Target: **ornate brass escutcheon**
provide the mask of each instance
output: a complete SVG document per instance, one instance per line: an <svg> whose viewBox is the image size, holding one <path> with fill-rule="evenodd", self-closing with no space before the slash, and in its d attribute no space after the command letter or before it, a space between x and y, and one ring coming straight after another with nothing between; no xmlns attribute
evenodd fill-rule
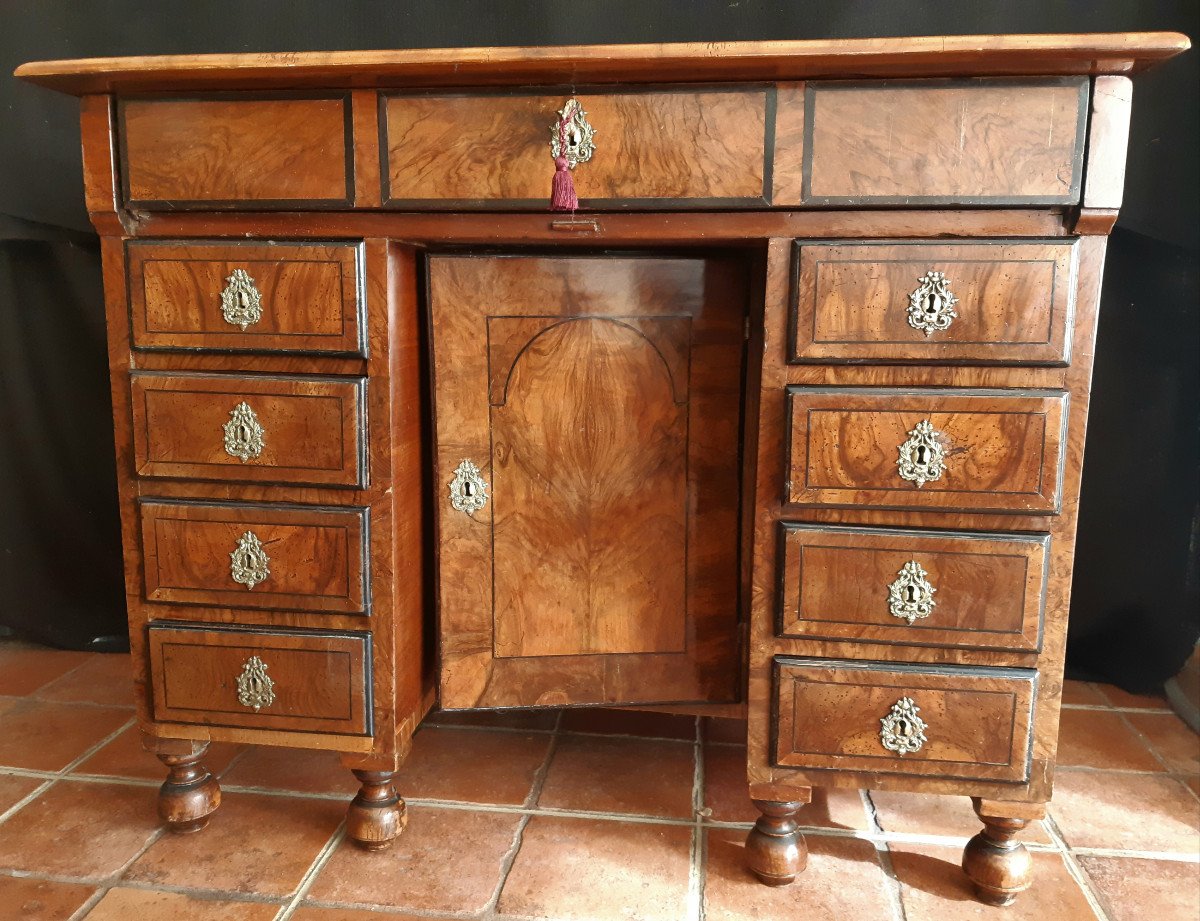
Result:
<svg viewBox="0 0 1200 921"><path fill-rule="evenodd" d="M947 330L957 315L954 309L958 299L950 292L948 279L943 273L936 271L929 271L919 279L919 287L909 295L908 322L912 328L924 331L927 338L936 331Z"/></svg>
<svg viewBox="0 0 1200 921"><path fill-rule="evenodd" d="M945 452L941 442L942 435L934 428L929 420L922 420L908 434L908 438L899 446L898 471L902 479L915 483L919 489L927 482L939 480L945 469Z"/></svg>
<svg viewBox="0 0 1200 921"><path fill-rule="evenodd" d="M274 682L267 674L267 665L257 656L252 656L245 662L241 674L237 677L238 699L240 704L257 712L264 707L269 707L275 702Z"/></svg>
<svg viewBox="0 0 1200 921"><path fill-rule="evenodd" d="M911 625L917 620L929 617L936 603L932 596L937 590L926 578L928 574L916 560L909 560L899 571L898 578L889 585L888 598L890 613L897 618L904 619Z"/></svg>
<svg viewBox="0 0 1200 921"><path fill-rule="evenodd" d="M918 715L920 709L910 697L904 697L895 703L887 716L881 719L880 741L885 749L895 752L901 756L919 751L928 740L926 736L927 724Z"/></svg>
<svg viewBox="0 0 1200 921"><path fill-rule="evenodd" d="M228 454L245 462L260 455L264 448L264 430L252 408L243 400L230 413L230 420L224 424L224 447Z"/></svg>
<svg viewBox="0 0 1200 921"><path fill-rule="evenodd" d="M574 169L577 164L589 161L595 152L594 138L595 132L586 117L586 113L577 99L572 96L558 113L559 119L550 127L551 137L551 152L553 158L565 157L569 168ZM563 137L560 144L560 131Z"/></svg>
<svg viewBox="0 0 1200 921"><path fill-rule="evenodd" d="M262 317L262 307L261 296L255 285L254 280L244 269L235 269L227 279L226 285L221 294L221 305L223 317L228 324L239 326L244 332L247 327L260 321Z"/></svg>
<svg viewBox="0 0 1200 921"><path fill-rule="evenodd" d="M267 579L270 575L269 564L270 560L263 547L259 538L251 531L247 531L239 538L236 548L230 553L231 563L231 577L235 582L246 586L249 591Z"/></svg>
<svg viewBox="0 0 1200 921"><path fill-rule="evenodd" d="M449 486L452 507L471 516L485 506L489 498L487 492L488 484L482 477L478 468L472 461L463 459L454 472L454 476Z"/></svg>

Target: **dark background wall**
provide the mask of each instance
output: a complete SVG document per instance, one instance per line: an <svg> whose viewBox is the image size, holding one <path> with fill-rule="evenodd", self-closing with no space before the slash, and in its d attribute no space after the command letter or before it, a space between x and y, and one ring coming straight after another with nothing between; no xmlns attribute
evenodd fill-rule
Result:
<svg viewBox="0 0 1200 921"><path fill-rule="evenodd" d="M26 60L106 55L617 42L699 41L1021 32L1172 30L1200 36L1198 0L1102 0L1091 2L937 0L817 2L614 0L355 2L351 0L183 0L80 2L69 0L0 0L0 385L0 623L49 641L76 646L123 633L123 605L97 251L82 204L76 102L5 76ZM1110 245L1082 503L1069 658L1072 667L1137 688L1155 685L1177 668L1196 640L1200 403L1197 368L1200 163L1197 53L1193 51L1137 78L1125 206Z"/></svg>

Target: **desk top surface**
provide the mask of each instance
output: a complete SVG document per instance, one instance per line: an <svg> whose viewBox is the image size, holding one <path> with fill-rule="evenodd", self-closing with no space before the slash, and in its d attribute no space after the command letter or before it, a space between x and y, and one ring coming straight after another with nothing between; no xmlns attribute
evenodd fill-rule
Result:
<svg viewBox="0 0 1200 921"><path fill-rule="evenodd" d="M1134 73L1190 48L1189 38L1176 32L958 36L821 40L437 49L381 51L211 54L98 58L26 63L14 72L18 78L71 94L298 88L473 86L727 81L781 81L815 78L1000 76Z"/></svg>

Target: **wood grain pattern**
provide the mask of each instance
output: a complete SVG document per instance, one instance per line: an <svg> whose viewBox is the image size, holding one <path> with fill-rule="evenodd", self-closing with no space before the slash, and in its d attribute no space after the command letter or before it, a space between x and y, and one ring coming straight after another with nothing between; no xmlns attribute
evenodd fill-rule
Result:
<svg viewBox="0 0 1200 921"><path fill-rule="evenodd" d="M666 351L689 352L691 325L687 318L639 322L625 316L615 319L535 320L543 329L521 331L522 347L515 361L491 361L493 373L502 369L507 384L492 406L493 553L503 564L493 568L497 657L597 655L619 653L681 653L686 648L686 580L688 403L686 393L677 401L673 374L661 355ZM488 323L491 334L524 321L496 316ZM577 531L564 532L562 522L576 523ZM523 560L538 561L532 566L516 565Z"/></svg>
<svg viewBox="0 0 1200 921"><path fill-rule="evenodd" d="M1053 513L1061 508L1060 474L1064 436L1065 393L1039 392L1016 396L996 392L962 391L866 391L791 388L788 392L791 439L786 501L794 505L858 506ZM899 448L922 420L931 422L946 457L943 476L920 487L898 475Z"/></svg>
<svg viewBox="0 0 1200 921"><path fill-rule="evenodd" d="M763 199L766 90L760 87L722 90L576 94L596 132L593 159L576 167L572 175L583 208L620 199ZM434 95L385 96L384 111L388 157L388 201L431 204L441 200L456 208L507 204L546 207L554 168L549 144L550 128L569 95Z"/></svg>
<svg viewBox="0 0 1200 921"><path fill-rule="evenodd" d="M331 98L295 99L130 99L119 102L118 115L126 202L143 208L227 206L240 201L269 203L294 202L349 204L353 165L347 162L347 98L340 96Z"/></svg>
<svg viewBox="0 0 1200 921"><path fill-rule="evenodd" d="M1099 76L1094 82L1089 123L1087 173L1082 204L1085 209L1117 210L1122 202L1132 100L1132 80L1123 76Z"/></svg>
<svg viewBox="0 0 1200 921"><path fill-rule="evenodd" d="M461 86L604 82L800 79L815 77L914 76L973 74L1130 74L1189 49L1188 37L1174 32L1127 32L1101 34L972 35L920 37L515 47L143 56L34 62L22 65L15 73L20 78L69 93L257 87L404 86Z"/></svg>
<svg viewBox="0 0 1200 921"><path fill-rule="evenodd" d="M363 452L364 382L314 378L275 378L137 373L130 378L135 468L139 476L346 486L362 485L366 474ZM244 462L226 452L223 429L236 405L247 402L264 430L262 454Z"/></svg>
<svg viewBox="0 0 1200 921"><path fill-rule="evenodd" d="M805 113L809 124L808 148L776 166L784 172L804 170L804 204L851 204L868 202L907 205L951 202L1073 203L1079 200L1088 81L1079 77L1055 80L940 82L901 84L808 83Z"/></svg>
<svg viewBox="0 0 1200 921"><path fill-rule="evenodd" d="M276 729L292 732L339 732L370 735L370 634L330 634L206 628L177 624L151 624L148 630L150 671L153 679L154 718L184 723ZM267 665L266 675L273 681L274 702L258 711L239 702L237 681L248 659L256 655Z"/></svg>
<svg viewBox="0 0 1200 921"><path fill-rule="evenodd" d="M738 405L746 278L741 263L728 259L623 257L434 257L429 261L436 410L443 708L573 703L731 700L736 692L737 549ZM446 486L461 459L474 459L492 486L490 504L472 518L450 507Z"/></svg>
<svg viewBox="0 0 1200 921"><path fill-rule="evenodd" d="M144 500L140 504L147 601L157 602L353 613L366 613L368 519L365 509L297 508L266 505L169 503ZM254 533L269 558L269 577L250 589L232 579L230 554L247 531Z"/></svg>
<svg viewBox="0 0 1200 921"><path fill-rule="evenodd" d="M781 526L782 547L780 633L785 636L923 646L929 645L1036 652L1040 649L1042 612L1049 538L1043 535L957 534L791 524ZM909 561L917 561L934 589L934 609L928 617L910 623L893 615L889 608L889 588ZM889 658L906 662L906 650L896 648Z"/></svg>
<svg viewBox="0 0 1200 921"><path fill-rule="evenodd" d="M278 242L267 245L132 242L128 249L130 304L134 348L306 351L362 354L365 346L359 294L361 244L310 245ZM244 329L224 320L221 296L234 270L247 271L261 297L262 319Z"/></svg>
<svg viewBox="0 0 1200 921"><path fill-rule="evenodd" d="M776 756L778 764L816 770L842 769L959 779L981 778L1004 782L1020 782L1028 779L1032 709L1037 686L1035 671L924 669L789 659L776 662L779 719ZM881 740L881 722L899 699L910 697L919 708L918 716L927 724L926 741L919 750L902 755L885 748Z"/></svg>
<svg viewBox="0 0 1200 921"><path fill-rule="evenodd" d="M797 242L797 255L793 357L798 361L995 362L1022 364L1066 364L1073 312L1071 283L1077 249L1071 242L986 242L963 243L905 242L814 244ZM908 323L909 295L921 287L921 278L931 271L942 272L956 301L950 328L927 333Z"/></svg>

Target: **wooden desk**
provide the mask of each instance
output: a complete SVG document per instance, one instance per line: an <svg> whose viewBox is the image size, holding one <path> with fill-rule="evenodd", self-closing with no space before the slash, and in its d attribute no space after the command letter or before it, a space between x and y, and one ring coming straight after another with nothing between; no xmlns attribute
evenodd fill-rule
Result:
<svg viewBox="0 0 1200 921"><path fill-rule="evenodd" d="M212 739L337 750L364 785L350 808L349 836L367 847L384 847L403 830L405 809L391 781L427 708L656 704L749 715L748 785L763 814L748 843L750 867L768 884L790 883L806 861L795 818L816 784L971 795L985 830L968 845L963 863L982 900L1003 905L1029 884L1029 856L1014 835L1044 812L1053 777L1076 514L1104 243L1120 204L1133 72L1189 47L1179 34L1138 34L130 58L28 64L17 75L81 97L87 204L102 238L130 621L145 742L169 766L161 812L176 830L201 828L220 800L202 757ZM555 141L582 203L576 213L548 213Z"/></svg>

